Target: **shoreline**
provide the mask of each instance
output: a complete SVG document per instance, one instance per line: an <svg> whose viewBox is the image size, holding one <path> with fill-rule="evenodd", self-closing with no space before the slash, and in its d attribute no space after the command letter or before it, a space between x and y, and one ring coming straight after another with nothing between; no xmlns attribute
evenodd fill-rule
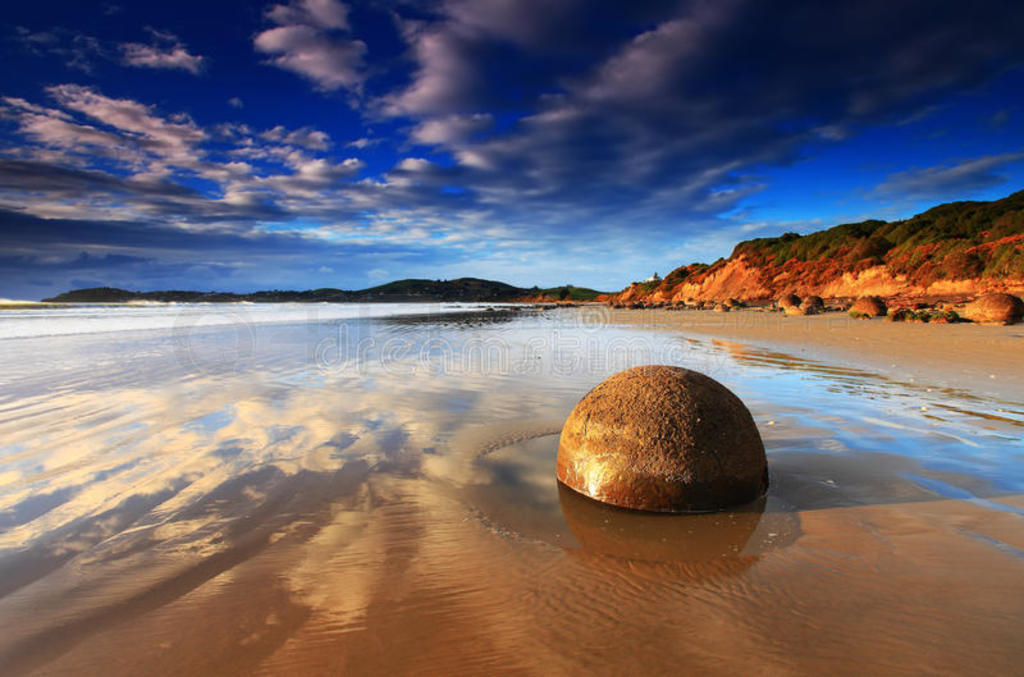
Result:
<svg viewBox="0 0 1024 677"><path fill-rule="evenodd" d="M608 323L665 331L682 331L709 337L742 341L789 353L797 357L874 371L895 379L963 390L979 395L997 397L1015 402L1024 401L1024 325L992 326L969 323L947 325L891 322L878 318L868 320L851 318L848 314L836 312L810 316L788 316L782 313L747 310L719 313L707 310L670 311L662 309L606 309Z"/></svg>

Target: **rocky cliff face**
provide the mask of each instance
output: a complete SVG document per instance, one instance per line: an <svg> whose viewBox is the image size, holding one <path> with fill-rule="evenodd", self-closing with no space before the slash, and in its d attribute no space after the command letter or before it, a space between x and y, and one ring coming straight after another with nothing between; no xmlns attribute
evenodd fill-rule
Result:
<svg viewBox="0 0 1024 677"><path fill-rule="evenodd" d="M1024 190L1001 200L990 202L964 202L941 205L902 222L871 221L844 225L803 236L791 233L776 238L765 238L739 243L730 257L710 265L694 264L678 268L659 282L635 283L607 300L614 304L722 301L731 298L752 302L773 300L786 293L820 296L829 299L874 295L891 298L968 297L992 291L1024 293Z"/></svg>

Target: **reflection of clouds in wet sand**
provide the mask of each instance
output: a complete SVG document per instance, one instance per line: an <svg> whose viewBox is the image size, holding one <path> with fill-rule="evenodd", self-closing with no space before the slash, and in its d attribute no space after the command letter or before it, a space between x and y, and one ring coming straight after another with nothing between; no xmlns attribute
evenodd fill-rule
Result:
<svg viewBox="0 0 1024 677"><path fill-rule="evenodd" d="M308 493L316 477L328 477L352 459L381 470L414 469L422 450L444 449L448 438L467 423L550 406L550 397L526 408L513 392L493 393L489 379L460 378L457 384L426 376L396 378L381 372L365 379L328 378L311 387L280 387L276 380L192 378L187 389L152 390L127 388L64 394L58 407L44 397L33 427L19 426L18 456L26 461L23 472L10 471L3 513L11 524L2 536L10 549L2 564L7 591L22 590L0 601L0 619L7 619L6 643L67 627L67 618L133 603L154 585L183 576L217 558L232 560L255 514L282 509L282 495L299 490ZM74 439L35 432L67 429L60 424L67 416L86 422L103 412L95 426L83 425ZM275 521L296 526L308 518L300 511ZM132 436L111 444L111 432L133 428ZM49 504L30 501L40 495L53 497ZM28 609L62 609L57 616ZM18 655L31 655L32 641Z"/></svg>

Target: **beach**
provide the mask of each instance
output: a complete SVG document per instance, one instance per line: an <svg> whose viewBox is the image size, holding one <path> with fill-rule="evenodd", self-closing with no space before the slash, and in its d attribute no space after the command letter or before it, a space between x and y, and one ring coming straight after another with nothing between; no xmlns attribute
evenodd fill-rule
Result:
<svg viewBox="0 0 1024 677"><path fill-rule="evenodd" d="M706 311L672 311L661 309L626 310L608 309L607 322L667 331L680 330L694 334L757 344L764 347L776 347L794 355L876 372L905 381L914 379L945 387L953 387L1023 400L1024 394L1024 346L1024 325L992 326L969 323L943 324L888 322L884 318L856 319L841 311L816 315L794 316L758 309L747 309L726 313Z"/></svg>
<svg viewBox="0 0 1024 677"><path fill-rule="evenodd" d="M216 674L221 675L540 674L1011 674L1024 656L1017 632L1024 620L1024 468L1021 327L911 325L854 320L838 314L796 318L763 312L617 311L596 305L549 310L426 303L413 308L284 304L185 306L42 311L23 321L0 323L0 516L0 669L5 674ZM653 362L693 368L724 383L748 405L767 448L770 482L766 497L731 511L694 515L655 515L611 509L558 486L553 473L559 430L574 405L595 384L624 368Z"/></svg>

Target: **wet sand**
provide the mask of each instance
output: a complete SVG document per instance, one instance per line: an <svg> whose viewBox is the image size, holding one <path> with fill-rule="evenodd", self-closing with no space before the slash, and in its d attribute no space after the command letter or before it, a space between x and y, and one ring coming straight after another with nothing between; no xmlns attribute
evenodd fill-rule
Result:
<svg viewBox="0 0 1024 677"><path fill-rule="evenodd" d="M983 393L991 393L1022 400L1024 394L1024 325L984 326L967 323L948 325L890 322L880 318L868 320L854 319L843 313L827 313L815 316L795 316L749 309L720 314L712 311L616 310L591 310L591 314L601 313L609 322L647 328L671 329L704 336L714 336L779 348L791 354L891 375L901 380L924 378L936 384L963 387Z"/></svg>
<svg viewBox="0 0 1024 677"><path fill-rule="evenodd" d="M533 316L424 322L424 318L250 326L252 340L239 347L237 325L191 334L184 354L177 336L151 332L53 338L39 362L40 341L7 340L0 403L0 669L4 675L163 674L271 675L488 674L850 674L1013 674L1024 657L1018 637L1024 618L1024 404L956 389L945 390L741 341L594 323L586 308ZM649 361L677 363L715 375L748 402L768 449L771 485L766 498L735 510L708 515L644 515L608 508L558 488L553 468L560 425L583 392L613 371ZM355 363L336 358L337 336L349 343L373 338Z"/></svg>

